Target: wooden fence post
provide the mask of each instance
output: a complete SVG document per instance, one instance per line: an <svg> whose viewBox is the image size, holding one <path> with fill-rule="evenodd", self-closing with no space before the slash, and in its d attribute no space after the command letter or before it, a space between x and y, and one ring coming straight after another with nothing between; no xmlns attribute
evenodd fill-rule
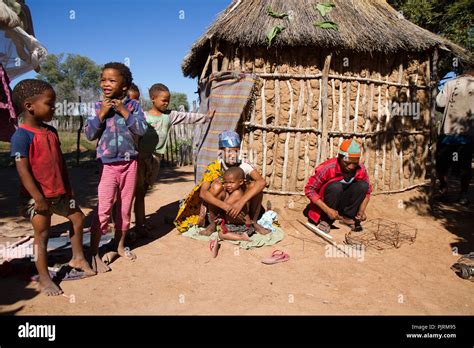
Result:
<svg viewBox="0 0 474 348"><path fill-rule="evenodd" d="M77 140L76 159L76 165L79 165L80 159L80 142L81 134L83 126L83 121L81 103L81 96L78 97L79 103L79 113L80 123L79 128L77 131Z"/></svg>
<svg viewBox="0 0 474 348"><path fill-rule="evenodd" d="M328 130L328 85L328 78L332 55L328 54L326 57L322 74L322 93L321 97L322 117L322 127L321 150L321 163L327 160L327 155Z"/></svg>

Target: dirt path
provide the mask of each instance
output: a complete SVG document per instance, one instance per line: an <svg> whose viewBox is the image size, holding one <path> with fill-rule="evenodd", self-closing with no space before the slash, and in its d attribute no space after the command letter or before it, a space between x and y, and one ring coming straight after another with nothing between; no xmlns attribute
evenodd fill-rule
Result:
<svg viewBox="0 0 474 348"><path fill-rule="evenodd" d="M112 272L77 281L63 282L61 286L68 297L50 298L36 293L34 284L24 282L14 278L3 278L0 293L0 312L34 315L45 314L73 315L80 314L314 314L433 314L474 315L474 283L460 279L449 268L458 258L452 251L453 247L464 248L469 247L461 237L472 230L472 210L451 218L444 216L437 220L430 216L420 216L424 206L415 191L389 196L376 196L371 200L368 213L369 219L381 216L419 228L416 243L398 249L379 251L369 250L360 258L329 257L321 241L297 222L303 215L296 210L303 206L304 198L294 203L294 210L284 206L284 198L272 198L273 206L280 210L280 219L287 236L276 246L246 251L229 244L223 245L217 258L212 260L207 244L180 236L171 226L164 223L164 217L176 211L177 201L183 198L193 185L191 166L165 173L156 188L147 198L147 214L152 214L153 221L158 224L154 234L155 238L136 248L137 260L133 262L120 259L112 264ZM291 256L288 262L270 266L260 263L261 258L268 257L275 248L284 250ZM347 230L343 227L332 232L337 241L342 241ZM65 222L60 217L54 217L54 224Z"/></svg>

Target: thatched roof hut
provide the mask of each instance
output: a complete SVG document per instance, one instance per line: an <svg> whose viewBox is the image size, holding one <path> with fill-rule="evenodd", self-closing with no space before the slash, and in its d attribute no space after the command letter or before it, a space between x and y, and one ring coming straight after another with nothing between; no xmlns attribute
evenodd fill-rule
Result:
<svg viewBox="0 0 474 348"><path fill-rule="evenodd" d="M301 194L306 181L316 165L335 154L343 138L356 137L364 146L364 159L376 191L402 190L425 182L430 161L429 147L433 133L431 80L436 79L436 66L439 48L450 51L462 59L468 59L462 48L408 21L383 0L332 0L334 7L324 16L315 7L316 2L307 0L234 0L204 34L192 47L181 67L186 76L203 78L214 72L229 70L256 74L260 80L259 93L248 113L243 113L238 130L244 138L243 147L267 180L267 193ZM269 45L267 34L277 25L285 27ZM314 23L334 22L338 29L324 29ZM287 16L270 16L269 5L271 10ZM406 109L394 107L402 104Z"/></svg>

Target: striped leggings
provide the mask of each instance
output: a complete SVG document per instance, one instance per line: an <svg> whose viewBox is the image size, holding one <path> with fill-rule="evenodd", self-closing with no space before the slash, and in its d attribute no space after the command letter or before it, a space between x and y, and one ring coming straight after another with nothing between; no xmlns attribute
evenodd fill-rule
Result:
<svg viewBox="0 0 474 348"><path fill-rule="evenodd" d="M128 230L130 226L131 212L132 204L135 192L137 169L137 160L126 161L113 163L103 165L100 181L98 187L98 201L97 210L92 222L91 228L91 232L99 231L103 234L107 234L109 221L114 201L116 206L115 210L116 214L114 218L115 229L123 232Z"/></svg>

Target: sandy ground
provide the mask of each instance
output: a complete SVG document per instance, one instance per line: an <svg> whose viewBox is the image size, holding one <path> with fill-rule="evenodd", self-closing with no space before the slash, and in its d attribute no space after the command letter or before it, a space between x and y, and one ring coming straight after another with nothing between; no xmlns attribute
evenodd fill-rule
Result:
<svg viewBox="0 0 474 348"><path fill-rule="evenodd" d="M463 253L472 250L473 211L453 204L428 213L422 192L416 190L399 194L374 196L369 204L368 219L382 217L407 224L418 229L415 243L400 248L380 251L368 249L362 256L349 258L330 255L325 243L296 221L304 218L301 212L306 202L304 196L289 204L288 198L271 196L273 207L279 211L281 223L286 233L285 240L274 246L246 251L229 244L223 244L216 259L212 258L207 243L181 237L173 227L165 222L165 217L175 215L178 200L182 199L193 186L192 166L173 170L165 170L157 186L146 198L147 213L156 225L152 238L140 241L133 249L139 258L134 262L119 259L113 263L111 272L85 279L60 283L66 296L47 297L35 291L35 284L14 277L0 278L0 313L21 315L134 314L156 315L183 314L274 314L322 315L359 314L363 315L390 314L396 315L407 314L474 315L474 283L458 278L450 267L458 258L453 249ZM89 213L95 202L96 171L93 167L71 169L74 186L85 214ZM274 249L282 249L291 256L288 262L268 266L261 263L261 259L270 255ZM4 199L14 191L12 182L4 183L5 193L0 197L1 211L11 215L14 198ZM342 227L331 232L336 242L341 243L348 228ZM62 217L55 216L53 220L56 230L67 228ZM14 177L14 169L10 168L8 177ZM4 216L0 221L6 221L10 217Z"/></svg>

